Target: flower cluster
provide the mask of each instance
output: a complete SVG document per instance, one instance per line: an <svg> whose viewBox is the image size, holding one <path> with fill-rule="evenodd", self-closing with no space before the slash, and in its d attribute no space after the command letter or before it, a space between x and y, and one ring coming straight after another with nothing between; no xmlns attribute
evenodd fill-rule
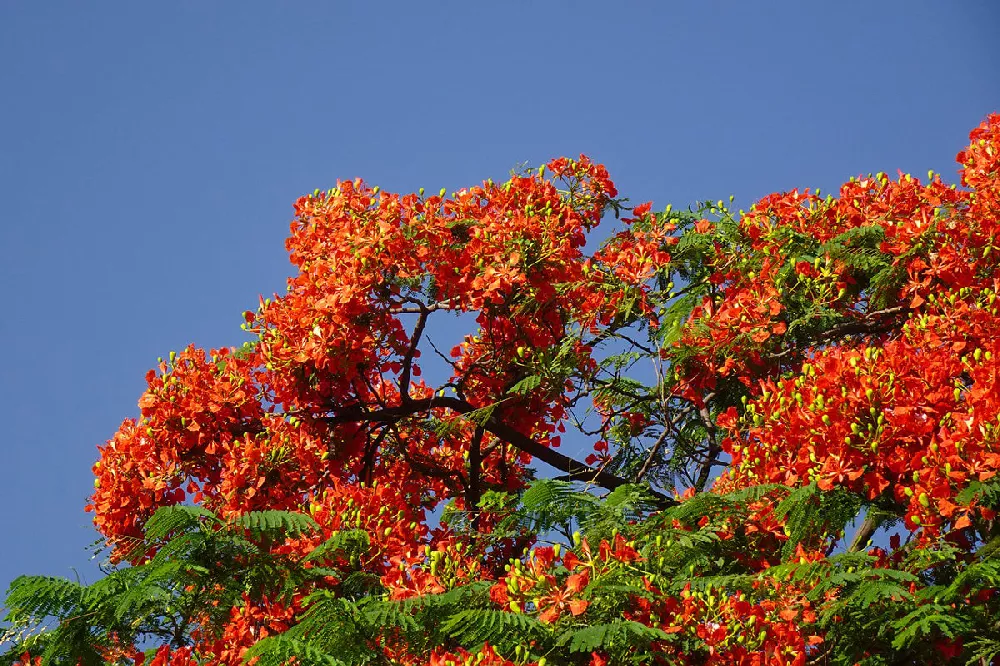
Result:
<svg viewBox="0 0 1000 666"><path fill-rule="evenodd" d="M990 202L995 198L1000 119L994 116L972 134L973 144L960 155L966 191L946 187L936 178L925 185L907 175L893 182L883 175L846 184L838 200L815 201L807 217L824 238L862 227L876 229L884 239L877 249L888 257L895 277L889 293L877 294L874 286L855 285L835 256L818 257L813 264L796 262L794 276L785 279L820 281L818 297L839 298L849 321L839 325L845 339L823 338L789 374L760 373L754 376L754 392L741 419L734 408L718 422L733 434L724 444L734 463L719 487L730 488L774 482L795 486L816 482L821 489L844 488L874 500L886 494L902 508L907 527L930 539L942 531L967 529L977 514L992 521L993 510L976 508L976 500L965 492L973 481L984 482L1000 471L1000 405L995 357L1000 353L1000 324L996 302L1000 281L1000 264L993 255L1000 227L1000 213ZM803 208L776 210L770 207L766 225L756 221L754 243L802 232ZM868 305L879 296L890 306L874 314ZM902 317L900 326L880 326L894 317Z"/></svg>
<svg viewBox="0 0 1000 666"><path fill-rule="evenodd" d="M509 180L426 196L423 191L399 196L355 180L298 199L287 245L295 271L286 293L262 300L243 326L254 337L241 349L205 350L190 346L148 373L139 416L125 421L101 449L89 508L116 561L147 562L154 554L142 537L145 523L161 507L181 504L204 506L220 517L220 530L249 512L274 508L309 513L319 528L287 539L262 538L257 551L319 574L291 595L247 594L232 608L184 619L190 646L163 646L152 655L152 665L241 664L249 647L296 625L304 614L303 596L319 588L346 602L363 591L401 609L415 599L487 581L477 603L550 637L547 653L537 643L458 642L453 633L433 645L408 639L409 622L368 635L366 647L406 666L543 665L563 647L573 663L600 666L635 655L611 637L599 649L573 633L592 623L606 634L631 631L661 660L652 663L803 664L833 645L837 624L849 621L832 610L861 578L850 568L831 563L845 521L833 525L831 501L900 517L910 543L857 556L897 577L864 611L906 599L927 610L941 560L970 562L972 546L996 537L994 508L983 489L1000 470L1000 116L990 116L959 155L964 189L880 174L847 182L835 197L797 189L766 197L737 217L720 203L702 214L653 214L650 203L633 208L623 227L593 253L587 239L608 211L622 211L616 188L603 167L584 157L555 161ZM600 527L571 547L538 546L510 559L511 552L542 538L505 511L533 477L535 461L609 490L648 480L662 491L628 509L627 535ZM694 489L677 496L678 516L662 520L650 507L671 505L684 480L704 491L718 467L726 467L704 505L718 509L684 512L707 496ZM563 453L563 434L571 426L595 440L594 454L579 463ZM815 490L816 517L805 530L788 507ZM941 654L959 655L962 640L926 623ZM914 564L916 549L966 550L965 555ZM968 607L993 609L993 588L968 590ZM625 374L650 360L656 383L649 387ZM342 534L353 549L316 550ZM431 338L447 326L453 348L439 348ZM141 660L129 644L107 658ZM797 563L812 576L771 575ZM709 585L700 576L717 575L729 583Z"/></svg>

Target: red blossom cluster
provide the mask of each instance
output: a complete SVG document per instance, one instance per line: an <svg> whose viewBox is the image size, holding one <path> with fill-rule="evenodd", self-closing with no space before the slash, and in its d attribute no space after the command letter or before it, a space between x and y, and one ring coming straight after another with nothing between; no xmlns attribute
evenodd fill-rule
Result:
<svg viewBox="0 0 1000 666"><path fill-rule="evenodd" d="M689 584L678 594L657 586L655 574L649 572L635 542L626 542L620 534L610 542L603 539L595 553L585 539L580 541L578 555L572 551L561 552L559 547L539 547L532 550L525 561L514 561L509 572L494 585L490 594L495 604L517 613L532 612L544 623L555 623L565 614L574 617L583 615L594 601L592 590L611 580L639 580L647 593L634 597L623 613L624 618L661 630L665 638L657 647L665 663L682 663L690 657L670 639L685 635L695 638L707 649L711 664L739 666L762 666L766 664L804 665L809 650L823 641L819 634L806 628L817 620L814 606L805 596L806 591L793 585L765 579L754 583L752 594L730 592L709 588L696 590ZM823 560L822 553L804 551L800 546L797 555L803 562ZM596 654L594 663L603 663Z"/></svg>
<svg viewBox="0 0 1000 666"><path fill-rule="evenodd" d="M749 590L668 586L655 574L661 535L576 542L574 550L539 546L511 559L515 538L487 539L502 519L480 503L487 493L523 490L536 458L576 478L614 489L625 481L604 470L619 454L610 438L601 436L585 466L556 451L575 402L583 395L629 439L675 423L636 406L619 409L593 390L600 337L634 320L656 333L671 286L655 298L653 282L667 273L678 246L678 221L640 204L622 231L588 257L586 236L619 201L605 169L585 158L553 160L544 169L453 193L394 195L356 180L297 200L287 248L298 272L283 293L244 317L255 341L240 350L186 348L149 372L139 420L128 419L101 449L90 511L119 560L142 561L152 553L132 549L156 508L189 502L209 508L226 521L259 509L295 509L312 515L320 531L266 545L272 553L303 559L337 532L362 531L371 547L350 563L335 553L314 563L367 573L393 601L445 592L479 580L494 581L489 596L497 609L534 616L544 626L584 623L602 607L601 587L621 580L642 588L627 598L620 617L655 631L662 662L730 665L803 664L826 640L815 619L829 599L809 598L810 584L768 578L789 538L786 519L775 509L791 488L841 489L897 510L919 542L972 543L974 527L996 517L969 489L1000 471L1000 322L996 302L1000 284L1000 116L989 117L960 156L963 189L884 174L850 181L835 198L797 191L767 196L736 222L737 242L725 241L717 224L703 219L682 233L699 236L710 248L708 290L684 319L676 341L648 353L657 362L670 361L669 400L686 400L704 419L705 437L724 435L713 455L727 454L729 466L714 485L718 495L767 483L785 486L753 497L741 510L663 525L663 533L706 534L742 571L762 575ZM196 646L158 650L152 665L239 664L252 643L296 624L302 605L247 597L220 627L194 619ZM395 663L428 666L545 664L526 646L514 662L486 643L477 651L442 647L415 653L389 633L372 645ZM429 318L475 321L475 329L448 353L427 344ZM845 258L854 234L879 235L877 247L860 248L887 262L877 282ZM819 530L794 550L801 563L824 563L837 536ZM429 514L445 504L468 518L468 534L429 524ZM746 402L710 415L709 403L727 381L743 387ZM420 363L432 354L446 370L431 383ZM593 666L609 664L601 650L581 656ZM329 576L313 585L335 589L342 581ZM961 641L942 641L941 650L956 650ZM804 258L804 239L817 251Z"/></svg>
<svg viewBox="0 0 1000 666"><path fill-rule="evenodd" d="M931 539L941 531L965 529L977 515L992 521L993 511L957 498L971 481L988 481L1000 468L1000 394L995 356L1000 353L1000 323L996 302L1000 281L1000 263L994 255L1000 235L1000 209L996 205L1000 117L994 116L972 134L973 144L959 155L967 191L944 186L937 177L925 185L909 175L893 181L882 175L845 184L838 199L821 200L793 194L763 202L741 221L760 255L780 256L788 228L829 237L863 226L879 228L885 235L879 250L891 256L900 278L890 306L874 314L868 306L874 294L857 286L834 256L817 257L813 264L796 263L793 280L807 281L817 297L850 317L841 328L850 332L852 318L867 336L814 347L790 377L772 372L781 359L767 356L768 347L757 350L753 368L740 360L746 380L754 383L754 395L740 420L734 407L718 423L734 434L724 442L733 462L719 489L773 482L794 486L815 481L821 489L844 488L873 500L886 493L905 510L906 526ZM762 275L751 299L762 304L781 289L773 264ZM774 305L743 316L758 332L782 312ZM752 287L735 285L732 271L723 281L739 291ZM899 326L870 326L891 318L899 318ZM728 294L720 299L733 308Z"/></svg>
<svg viewBox="0 0 1000 666"><path fill-rule="evenodd" d="M494 543L489 553L429 530L424 510L450 500L456 510L474 513L478 529L488 531L496 518L476 506L484 491L520 489L531 455L558 445L572 385L565 377L543 379L513 394L510 389L560 355L583 373L594 367L590 348L567 334L571 327L597 328L614 317L624 281L641 294L650 272L669 259L660 247L671 242L669 225L620 236L600 255L589 259L583 252L587 237L618 193L603 167L581 159L558 159L539 171L445 195L393 195L355 180L298 200L287 246L298 274L289 280L286 294L262 300L259 311L246 314L247 326L257 341L238 350L189 348L164 360L147 375L148 388L139 401L141 419L125 421L94 464L96 489L89 508L118 558L141 562L152 553L132 548L156 508L187 502L200 504L228 520L262 508L309 511L322 532L272 545L276 553L304 556L337 530L364 530L372 546L357 567L378 575L394 600L444 590L483 576L504 548ZM450 351L451 376L443 387L430 387L421 380L421 343L428 316L437 313L474 313L479 330ZM635 210L636 219L656 222L647 205ZM170 652L156 658L186 660L186 654ZM510 433L535 448L512 443ZM248 607L234 610L237 625Z"/></svg>

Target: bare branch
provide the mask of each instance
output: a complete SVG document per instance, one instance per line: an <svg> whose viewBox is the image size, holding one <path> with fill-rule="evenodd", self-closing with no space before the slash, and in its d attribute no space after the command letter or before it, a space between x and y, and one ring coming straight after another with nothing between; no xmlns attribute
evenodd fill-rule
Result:
<svg viewBox="0 0 1000 666"><path fill-rule="evenodd" d="M853 538L852 542L848 548L848 552L857 552L867 547L871 538L877 530L879 526L878 520L869 511Z"/></svg>
<svg viewBox="0 0 1000 666"><path fill-rule="evenodd" d="M707 406L701 406L698 411L699 416L706 429L706 435L708 443L708 448L707 457L701 465L695 487L698 492L704 491L710 477L712 468L718 464L718 456L722 451L721 447L717 444L715 434L715 426L711 419Z"/></svg>
<svg viewBox="0 0 1000 666"><path fill-rule="evenodd" d="M388 428L384 428L373 438L370 431L368 434L365 449L362 470L362 481L370 485L373 479L372 478L374 471L375 456L380 445L385 438L388 432Z"/></svg>
<svg viewBox="0 0 1000 666"><path fill-rule="evenodd" d="M404 403L410 399L410 391L409 393L411 374L413 361L419 342L424 330L430 310L421 304L421 310L414 328L409 347L402 362L402 371L399 382L399 391Z"/></svg>
<svg viewBox="0 0 1000 666"><path fill-rule="evenodd" d="M608 472L592 468L555 450L542 445L491 415L481 426L484 430L506 441L520 450L565 473L564 479L591 482L607 489L612 490L628 483L628 481ZM346 409L324 420L331 425L353 422L372 422L393 423L436 407L448 409L461 414L468 414L477 410L473 405L459 398L447 396L411 400L404 404L373 411L363 408ZM661 503L665 506L675 504L676 500L660 494Z"/></svg>
<svg viewBox="0 0 1000 666"><path fill-rule="evenodd" d="M640 482L649 471L655 458L658 454L660 449L666 440L671 430L669 427L665 426L663 431L659 437L654 443L647 457L642 466L635 476L635 482Z"/></svg>
<svg viewBox="0 0 1000 666"><path fill-rule="evenodd" d="M428 305L414 300L407 301L418 304L414 307L409 307L401 306L389 309L390 314L423 314L439 310L457 310L461 309L457 305L453 304L454 299L448 299L433 303Z"/></svg>
<svg viewBox="0 0 1000 666"><path fill-rule="evenodd" d="M469 481L466 490L466 509L473 516L472 523L474 529L478 530L480 521L479 503L481 496L481 487L480 480L481 476L482 452L481 446L486 431L479 425L475 430L469 447L469 468L468 477Z"/></svg>
<svg viewBox="0 0 1000 666"><path fill-rule="evenodd" d="M892 317L901 313L909 312L909 308L905 306L898 306L868 313L862 319L847 322L829 329L820 334L811 344L820 344L851 335L858 335L890 332L897 322ZM770 358L777 359L803 350L799 348L789 347L783 351L770 354Z"/></svg>

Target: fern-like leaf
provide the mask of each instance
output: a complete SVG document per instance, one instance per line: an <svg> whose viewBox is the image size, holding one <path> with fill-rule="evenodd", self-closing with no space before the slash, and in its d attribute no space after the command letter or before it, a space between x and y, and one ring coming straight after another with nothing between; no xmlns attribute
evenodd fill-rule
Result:
<svg viewBox="0 0 1000 666"><path fill-rule="evenodd" d="M212 512L202 507L182 505L172 505L159 508L146 522L144 532L147 540L157 540L162 539L173 533L182 532L198 527L203 523L220 523L218 517Z"/></svg>
<svg viewBox="0 0 1000 666"><path fill-rule="evenodd" d="M557 641L558 645L568 647L569 651L576 653L600 650L610 652L647 646L654 641L671 641L674 636L654 627L650 627L634 621L621 620L605 624L598 624L568 631L562 634Z"/></svg>
<svg viewBox="0 0 1000 666"><path fill-rule="evenodd" d="M317 522L308 515L296 512L275 510L252 511L239 517L232 522L234 526L246 529L255 538L291 538L321 530Z"/></svg>
<svg viewBox="0 0 1000 666"><path fill-rule="evenodd" d="M365 530L345 530L335 532L325 541L318 546L305 557L303 561L314 561L335 556L344 556L348 557L354 554L366 553L371 547L370 537Z"/></svg>
<svg viewBox="0 0 1000 666"><path fill-rule="evenodd" d="M352 665L316 647L312 641L296 639L283 635L276 635L262 639L252 646L244 655L244 664L256 659L255 663L261 666L283 666L293 659L295 663L305 666L352 666Z"/></svg>
<svg viewBox="0 0 1000 666"><path fill-rule="evenodd" d="M14 623L33 620L41 620L47 617L61 617L78 608L83 598L85 588L77 583L64 578L47 576L20 576L14 580L8 588L5 605L8 610L6 621Z"/></svg>
<svg viewBox="0 0 1000 666"><path fill-rule="evenodd" d="M461 611L449 617L442 625L442 631L467 647L474 647L486 642L499 646L510 643L512 636L519 643L525 643L549 632L548 627L530 615L490 609L472 609Z"/></svg>

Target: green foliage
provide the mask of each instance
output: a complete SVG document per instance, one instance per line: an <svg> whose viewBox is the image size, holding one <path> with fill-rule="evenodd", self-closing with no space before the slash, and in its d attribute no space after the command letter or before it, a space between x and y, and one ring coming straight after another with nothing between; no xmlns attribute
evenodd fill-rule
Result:
<svg viewBox="0 0 1000 666"><path fill-rule="evenodd" d="M522 645L534 640L545 639L550 633L550 629L533 617L525 614L492 609L471 609L458 611L442 622L441 630L464 647L475 648L487 641L503 651L512 650L515 645Z"/></svg>
<svg viewBox="0 0 1000 666"><path fill-rule="evenodd" d="M283 666L292 658L306 666L349 666L353 664L364 663L356 661L344 661L317 647L314 641L293 638L284 634L264 638L256 643L245 655L247 659L258 659L255 663L261 666Z"/></svg>
<svg viewBox="0 0 1000 666"><path fill-rule="evenodd" d="M200 527L204 522L218 524L219 520L212 512L200 506L173 505L160 508L146 523L144 533L146 540L155 541L164 539L173 533L191 530Z"/></svg>
<svg viewBox="0 0 1000 666"><path fill-rule="evenodd" d="M444 438L475 424L480 434L508 406L574 385L567 403L580 430L614 444L600 468L626 481L609 492L578 482L542 478L519 490L484 489L475 508L453 502L441 515L442 531L477 549L480 568L497 576L500 599L507 589L502 570L539 593L509 604L497 602L493 579L400 600L390 599L376 567L361 569L361 560L423 574L419 553L392 558L373 553L373 537L361 529L334 532L304 556L281 555L286 539L322 539L324 531L308 514L264 509L226 520L201 507L175 506L158 509L128 553L132 566L121 565L91 586L53 577L20 577L8 590L5 665L29 650L48 664L101 664L101 650L120 644L191 645L193 632L218 630L233 607L262 600L303 603L286 631L258 640L245 656L261 666L284 666L292 658L306 665L349 666L390 663L380 648L399 640L416 654L490 646L518 664L545 658L550 666L583 666L596 651L615 664L670 664L670 650L686 655L675 663L712 663L717 647L704 635L722 626L742 645L764 641L765 632L726 617L722 607L737 602L758 609L753 622L793 622L803 635L823 636L809 656L817 663L854 665L934 663L937 642L954 638L966 640L963 658L986 663L999 656L997 590L1000 586L1000 537L994 524L975 526L982 539L967 546L952 540L904 545L893 553L863 552L843 541L849 525L863 517L879 528L899 518L900 509L889 492L873 500L841 489L766 484L729 492L704 492L717 468L726 464L715 419L730 406L740 409L751 390L736 377L720 377L702 403L678 396L682 372L702 350L686 346L684 334L709 331L709 321L692 320L692 312L734 277L714 275L719 258L743 257L733 271L759 270L761 259L743 252L751 241L731 211L707 202L693 210L668 213L635 223L637 228L670 222L678 228L670 265L656 269L646 303L634 286L608 285L620 298L617 315L600 334L569 326L555 347L518 352L502 399L450 419L427 413L420 425ZM883 251L883 227L859 226L824 242L787 226L776 231L782 244L776 287L783 290L784 356L776 376L839 337L860 335L853 315L817 292L830 286L803 279L799 263L841 262L852 297L866 310L897 308L908 260L920 247L898 258ZM955 501L1000 510L1000 480L971 481ZM572 560L547 551L548 566L520 546L533 542L575 554ZM811 610L790 620L774 619L776 608L789 600ZM660 493L684 488L698 492L669 507ZM563 601L571 576L577 577L574 599L587 607L573 610ZM641 616L666 626L689 607L692 616L666 630L637 621ZM480 534L475 518L484 514L497 521L492 533ZM580 349L594 350L595 365L579 363ZM468 226L458 221L452 230L462 243ZM714 221L708 232L694 229L704 217ZM660 325L650 325L645 307L655 309ZM501 553L515 555L509 563L492 561ZM717 350L720 362L739 346ZM470 487L471 468L457 482ZM595 407L602 423L590 428Z"/></svg>
<svg viewBox="0 0 1000 666"><path fill-rule="evenodd" d="M376 646L391 633L418 651L440 646L473 650L487 642L508 658L577 666L596 650L617 664L647 664L671 644L691 655L705 654L706 644L691 633L670 633L621 616L640 599L654 599L644 580L678 598L690 594L713 598L758 597L776 584L797 586L817 609L814 626L837 656L831 663L891 663L871 655L892 653L921 664L932 658L930 648L941 638L968 636L968 659L991 659L1000 653L992 615L983 607L962 603L972 591L1000 588L1000 563L988 542L979 549L979 557L962 562L960 550L945 543L908 550L905 560L892 567L876 553L841 552L813 561L798 559L796 545L829 547L861 507L861 498L811 485L792 490L779 486L757 486L726 494L702 493L666 510L658 508L645 485L625 485L601 497L574 483L541 479L524 491L509 521L549 538L568 529L564 549L620 537L634 543L642 558L631 565L614 567L589 581L581 596L590 603L584 616L565 613L554 622L543 622L532 605L516 611L497 607L490 599L491 581L480 581L443 592L394 601L386 598L377 580L358 571L314 566L341 566L370 550L369 536L361 530L336 531L299 562L274 556L263 545L316 531L309 517L287 512L257 512L226 522L208 512L180 506L161 510L148 521L144 546L148 553L137 565L121 567L91 586L53 577L20 577L12 585L7 595L8 649L3 663L12 663L25 648L43 657L44 664L99 664L102 646L111 646L113 637L186 645L191 617L216 603L227 611L245 595L278 599L309 587L319 576L336 575L342 583L334 588L317 587L304 601L304 610L287 631L258 641L245 656L264 666L281 666L292 656L305 663L326 666L386 664ZM767 501L788 528L782 559L763 569L737 556L745 538L738 530L725 540L718 537L718 524ZM485 500L497 507L510 505L509 496ZM552 573L563 578L570 573L558 567Z"/></svg>
<svg viewBox="0 0 1000 666"><path fill-rule="evenodd" d="M312 580L337 572L271 554L265 544L314 531L319 527L308 516L284 511L264 511L247 514L227 523L202 507L174 506L159 509L147 522L143 541L131 548L138 564L116 568L95 583L86 586L63 578L24 575L13 581L7 593L4 640L9 646L0 663L10 663L26 650L43 657L43 664L101 664L100 649L142 641L158 641L177 646L187 643L195 615L222 620L244 595L289 598ZM332 535L313 560L367 549L367 537L349 532Z"/></svg>
<svg viewBox="0 0 1000 666"><path fill-rule="evenodd" d="M233 526L246 528L253 539L266 538L294 538L310 532L316 532L320 530L319 525L310 517L304 514L285 511L266 510L250 512L239 517L233 522Z"/></svg>
<svg viewBox="0 0 1000 666"><path fill-rule="evenodd" d="M647 626L635 621L619 620L610 623L591 625L578 629L566 631L559 637L556 644L561 647L566 647L572 653L589 653L596 651L624 654L638 652L648 658L653 650L651 644L655 641L672 641L674 636L658 629ZM642 663L635 660L635 655L631 655L633 663Z"/></svg>
<svg viewBox="0 0 1000 666"><path fill-rule="evenodd" d="M579 492L574 483L556 480L543 479L535 482L525 491L521 498L522 508L521 515L531 530L536 533L544 533L554 529L559 529L565 534L572 533L577 520L582 517L591 515L598 504L598 498L588 493Z"/></svg>
<svg viewBox="0 0 1000 666"><path fill-rule="evenodd" d="M369 534L363 530L347 530L336 532L309 553L302 561L311 562L337 556L349 558L367 552L371 544Z"/></svg>

